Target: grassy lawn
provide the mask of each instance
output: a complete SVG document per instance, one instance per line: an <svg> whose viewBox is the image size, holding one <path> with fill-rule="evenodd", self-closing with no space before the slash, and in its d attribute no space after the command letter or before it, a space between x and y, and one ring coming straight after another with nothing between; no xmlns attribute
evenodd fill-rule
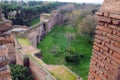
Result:
<svg viewBox="0 0 120 80"><path fill-rule="evenodd" d="M87 36L78 36L75 32L73 27L65 26L55 26L55 27L44 39L38 46L39 50L40 48L43 54L43 57L42 58L45 63L50 64L63 64L65 65L85 80L87 80L88 72L89 68L90 60L92 49L92 43L90 43L90 40L91 38ZM80 56L82 55L82 57L79 57L79 61L78 64L72 63L67 63L65 60L65 56L72 54L71 55L76 54ZM75 34L76 38L72 40L68 40L66 36L66 33L70 33ZM69 49L70 49L74 52L71 54L71 53L65 52Z"/></svg>
<svg viewBox="0 0 120 80"><path fill-rule="evenodd" d="M28 39L22 38L17 38L18 42L24 47L32 45L31 44Z"/></svg>
<svg viewBox="0 0 120 80"><path fill-rule="evenodd" d="M57 78L55 79L62 80L76 80L78 78L76 76L71 73L69 72L71 71L69 71L62 66L58 65L59 66L54 66L50 69L48 70Z"/></svg>
<svg viewBox="0 0 120 80"><path fill-rule="evenodd" d="M38 18L31 19L33 20L31 21L27 23L25 23L29 26L32 26L40 22L40 17L36 17Z"/></svg>

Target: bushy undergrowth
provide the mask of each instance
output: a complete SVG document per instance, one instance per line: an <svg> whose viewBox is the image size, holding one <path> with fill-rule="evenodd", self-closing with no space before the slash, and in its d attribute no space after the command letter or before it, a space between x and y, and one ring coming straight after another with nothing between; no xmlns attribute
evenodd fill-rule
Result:
<svg viewBox="0 0 120 80"><path fill-rule="evenodd" d="M30 73L29 69L26 67L20 65L16 65L10 64L11 73L12 79L13 80L34 80L31 74Z"/></svg>

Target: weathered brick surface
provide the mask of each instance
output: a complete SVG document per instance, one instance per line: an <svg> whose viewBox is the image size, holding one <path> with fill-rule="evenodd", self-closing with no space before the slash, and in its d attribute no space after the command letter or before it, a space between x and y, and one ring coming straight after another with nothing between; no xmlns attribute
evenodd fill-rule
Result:
<svg viewBox="0 0 120 80"><path fill-rule="evenodd" d="M8 56L8 48L4 45L0 45L0 80L11 80L10 75L10 71L8 65L9 60L7 54Z"/></svg>
<svg viewBox="0 0 120 80"><path fill-rule="evenodd" d="M98 15L97 20L98 18L98 26L96 28L96 33L95 31L96 35L95 36L93 50L92 57L90 65L90 71L89 73L88 80L120 80L120 15L116 12L112 13L108 11L107 13L104 9L105 6L105 2L107 2L106 4L109 4L109 1L107 0L105 0L104 5L104 7L102 7L102 11L97 12L96 15ZM117 0L116 0L114 1L113 2L113 3L115 2L116 4ZM106 11L108 9L109 11L108 7L106 7ZM113 0L111 0L109 0L111 1Z"/></svg>

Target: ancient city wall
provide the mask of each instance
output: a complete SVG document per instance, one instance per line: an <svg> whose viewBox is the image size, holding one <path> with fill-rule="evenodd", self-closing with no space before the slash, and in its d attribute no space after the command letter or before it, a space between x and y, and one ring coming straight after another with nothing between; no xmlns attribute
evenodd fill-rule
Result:
<svg viewBox="0 0 120 80"><path fill-rule="evenodd" d="M4 31L12 29L12 22L8 20L0 22L0 31Z"/></svg>
<svg viewBox="0 0 120 80"><path fill-rule="evenodd" d="M39 59L39 58L34 55L40 52L39 51L35 52L37 51L30 52L32 53L27 53L23 52L23 48L29 47L27 45L26 47L19 43L20 42L16 39L15 38L16 52L16 64L26 66L30 69L31 73L33 76L34 80L48 80L46 79L52 80L56 80L44 67L40 64ZM36 48L32 46L32 45L28 45L30 46L34 48Z"/></svg>
<svg viewBox="0 0 120 80"><path fill-rule="evenodd" d="M96 34L95 36L93 49L91 62L89 75L88 80L120 80L120 7L119 9L120 5L120 0L105 0L99 12L95 13L97 14L98 24L98 26L96 28Z"/></svg>
<svg viewBox="0 0 120 80"><path fill-rule="evenodd" d="M41 15L42 20L41 18L42 21L31 28L26 31L25 34L32 44L32 45L36 47L39 42L40 44L40 42L45 36L47 34L53 29L54 25L58 24L62 24L62 20L61 16L63 16L58 12L60 11L53 11L52 14L49 14L50 17L47 18L47 17L46 18L44 14L42 17ZM48 15L47 13L46 16L49 16Z"/></svg>
<svg viewBox="0 0 120 80"><path fill-rule="evenodd" d="M0 80L11 80L10 71L9 67L8 66L9 61L8 52L8 48L4 45L0 45Z"/></svg>

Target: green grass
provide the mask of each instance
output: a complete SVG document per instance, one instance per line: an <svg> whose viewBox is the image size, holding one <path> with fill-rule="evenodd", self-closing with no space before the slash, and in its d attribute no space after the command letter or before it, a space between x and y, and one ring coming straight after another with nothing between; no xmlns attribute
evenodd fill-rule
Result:
<svg viewBox="0 0 120 80"><path fill-rule="evenodd" d="M38 18L31 19L33 20L27 23L25 24L29 26L34 26L36 24L40 22L40 17L36 17Z"/></svg>
<svg viewBox="0 0 120 80"><path fill-rule="evenodd" d="M30 46L31 44L28 39L22 38L17 38L18 42L23 46L25 47L26 46Z"/></svg>
<svg viewBox="0 0 120 80"><path fill-rule="evenodd" d="M78 78L76 76L71 73L66 69L62 66L57 66L53 68L50 72L59 80L76 80Z"/></svg>
<svg viewBox="0 0 120 80"><path fill-rule="evenodd" d="M88 72L90 63L90 59L92 50L92 43L90 43L91 38L88 36L80 36L76 34L76 38L74 40L68 41L68 40L65 35L67 33L65 32L75 33L74 29L73 27L65 26L55 26L55 27L44 39L38 46L39 50L40 48L43 54L43 57L42 58L45 63L50 64L63 64L65 65L85 80L87 80ZM68 64L65 60L65 56L70 54L65 52L68 48L69 47L75 52L72 54L83 55L85 56L83 58L79 58L79 64L69 63Z"/></svg>

